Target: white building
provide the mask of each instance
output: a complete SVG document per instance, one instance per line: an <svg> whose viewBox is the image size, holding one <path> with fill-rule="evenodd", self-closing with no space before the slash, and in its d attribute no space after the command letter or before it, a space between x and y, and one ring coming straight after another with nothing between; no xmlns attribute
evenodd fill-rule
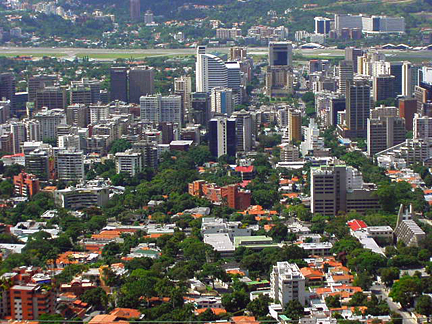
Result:
<svg viewBox="0 0 432 324"><path fill-rule="evenodd" d="M160 94L155 95L151 95L143 96L140 99L140 115L141 119L156 123L165 122L170 122L177 123L181 124L182 118L182 97L175 95L163 96Z"/></svg>
<svg viewBox="0 0 432 324"><path fill-rule="evenodd" d="M90 113L90 123L97 123L100 121L104 121L108 119L109 118L110 108L108 105L94 105L96 106L91 106L89 107Z"/></svg>
<svg viewBox="0 0 432 324"><path fill-rule="evenodd" d="M66 124L66 116L63 109L50 109L44 108L43 110L37 113L34 117L40 124L40 133L41 131L40 137L43 139L56 139L57 135L57 126L61 124Z"/></svg>
<svg viewBox="0 0 432 324"><path fill-rule="evenodd" d="M57 174L59 179L64 180L72 181L79 180L83 180L85 175L84 170L84 156L82 151L72 150L62 150L58 152L57 157Z"/></svg>
<svg viewBox="0 0 432 324"><path fill-rule="evenodd" d="M303 305L305 305L306 294L305 287L305 278L296 264L291 264L287 262L278 262L276 266L273 266L273 270L270 277L271 285L270 297L277 303L281 304L284 308L289 301L293 300L297 300Z"/></svg>
<svg viewBox="0 0 432 324"><path fill-rule="evenodd" d="M116 172L119 173L128 173L132 177L139 173L143 168L142 154L140 153L130 151L132 150L128 150L124 152L119 152L115 154L115 158Z"/></svg>
<svg viewBox="0 0 432 324"><path fill-rule="evenodd" d="M229 88L223 87L216 87L211 90L211 109L212 113L225 114L229 116L233 113L234 107L233 94L233 90Z"/></svg>
<svg viewBox="0 0 432 324"><path fill-rule="evenodd" d="M225 64L222 59L214 55L210 54L206 54L206 46L198 46L197 51L196 74L196 92L204 92L208 93L215 87L228 87L228 73L227 68Z"/></svg>
<svg viewBox="0 0 432 324"><path fill-rule="evenodd" d="M432 138L432 117L424 116L420 116L419 114L415 114L414 116L413 125L413 137L416 139L427 139Z"/></svg>

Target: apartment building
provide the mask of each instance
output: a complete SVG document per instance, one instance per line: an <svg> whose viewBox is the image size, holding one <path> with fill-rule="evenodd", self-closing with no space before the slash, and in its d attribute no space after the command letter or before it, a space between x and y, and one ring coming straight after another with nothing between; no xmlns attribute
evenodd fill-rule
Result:
<svg viewBox="0 0 432 324"><path fill-rule="evenodd" d="M271 285L270 296L274 301L285 307L288 302L292 300L298 300L303 305L305 305L306 294L305 293L305 278L298 267L295 263L281 262L277 262L276 266L274 266L270 276Z"/></svg>

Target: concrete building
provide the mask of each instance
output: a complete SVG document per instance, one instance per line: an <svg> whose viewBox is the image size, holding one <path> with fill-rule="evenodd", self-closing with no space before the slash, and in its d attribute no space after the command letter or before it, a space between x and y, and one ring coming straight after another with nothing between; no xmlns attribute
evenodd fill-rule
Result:
<svg viewBox="0 0 432 324"><path fill-rule="evenodd" d="M300 152L297 146L294 145L290 143L285 143L280 145L281 150L280 151L280 158L281 162L293 162L300 161Z"/></svg>
<svg viewBox="0 0 432 324"><path fill-rule="evenodd" d="M398 242L401 241L407 245L405 246L417 246L422 240L426 238L426 234L415 222L412 218L413 212L411 204L409 208L405 209L403 205L401 205L399 210L397 223L394 232L395 237Z"/></svg>
<svg viewBox="0 0 432 324"><path fill-rule="evenodd" d="M209 93L213 88L218 87L228 87L228 73L227 68L225 64L222 59L214 55L210 54L206 54L206 46L198 46L197 49L196 76L196 91Z"/></svg>
<svg viewBox="0 0 432 324"><path fill-rule="evenodd" d="M138 66L136 67L132 67L129 72L129 102L131 103L140 104L140 97L143 96L150 95L154 93L154 69L147 66Z"/></svg>
<svg viewBox="0 0 432 324"><path fill-rule="evenodd" d="M128 71L127 67L111 67L110 72L110 98L112 101L117 100L124 102L128 102ZM136 0L131 0L134 1Z"/></svg>
<svg viewBox="0 0 432 324"><path fill-rule="evenodd" d="M34 175L32 174L28 174L24 172L21 172L21 173L13 177L14 189L14 194L17 196L21 196L30 198L34 195L38 193L40 190L40 182L38 178Z"/></svg>
<svg viewBox="0 0 432 324"><path fill-rule="evenodd" d="M237 144L236 143L236 120L232 118L222 117L217 117L209 121L209 145L210 151L213 156L218 157L223 156L221 155L235 156Z"/></svg>
<svg viewBox="0 0 432 324"><path fill-rule="evenodd" d="M382 106L372 110L368 119L367 130L367 150L369 157L388 148L401 143L405 141L406 137L406 131L404 119L398 116L398 109L395 107L386 107Z"/></svg>
<svg viewBox="0 0 432 324"><path fill-rule="evenodd" d="M57 159L56 157L57 165L57 175L60 180L73 181L79 180L83 180L85 175L84 168L84 157L83 152L77 150L72 149L68 150L60 150L57 154Z"/></svg>
<svg viewBox="0 0 432 324"><path fill-rule="evenodd" d="M331 28L331 19L323 17L316 17L314 18L315 26L315 30L314 28L315 34L321 34L326 35L330 32Z"/></svg>
<svg viewBox="0 0 432 324"><path fill-rule="evenodd" d="M298 300L304 306L306 301L305 278L299 268L295 263L281 262L277 262L276 266L273 266L273 269L270 275L271 288L270 292L270 296L275 302L280 304L284 308L288 302L292 300Z"/></svg>
<svg viewBox="0 0 432 324"><path fill-rule="evenodd" d="M353 64L353 69L354 73L357 73L358 71L358 58L362 56L363 54L363 50L361 49L356 48L352 47L349 47L345 48L345 61L351 61Z"/></svg>
<svg viewBox="0 0 432 324"><path fill-rule="evenodd" d="M401 98L398 100L399 108L399 115L400 117L405 119L405 124L407 132L408 131L412 131L413 129L413 125L414 115L417 111L417 102L415 98L411 97L403 97L405 98Z"/></svg>
<svg viewBox="0 0 432 324"><path fill-rule="evenodd" d="M241 29L239 28L219 28L217 29L216 30L216 39L226 40L229 39L234 40L242 36Z"/></svg>
<svg viewBox="0 0 432 324"><path fill-rule="evenodd" d="M36 91L36 95L35 106L36 110L41 110L44 106L51 110L54 109L60 109L65 110L67 104L66 89L64 86L48 86L43 88Z"/></svg>
<svg viewBox="0 0 432 324"><path fill-rule="evenodd" d="M294 92L293 83L294 79L292 69L290 66L268 66L266 72L266 85L265 92L267 96L274 97L286 97Z"/></svg>
<svg viewBox="0 0 432 324"><path fill-rule="evenodd" d="M115 161L116 169L117 173L127 173L132 177L143 170L142 154L138 152L133 152L132 150L128 150L124 152L119 152L115 154Z"/></svg>
<svg viewBox="0 0 432 324"><path fill-rule="evenodd" d="M367 133L367 119L369 118L371 106L371 90L368 82L364 81L356 81L352 82L349 82L346 91L346 124L348 131L347 137L353 138L360 137L366 138Z"/></svg>
<svg viewBox="0 0 432 324"><path fill-rule="evenodd" d="M95 206L104 207L108 203L109 199L109 189L106 187L97 187L88 186L84 187L69 187L65 189L61 190L55 190L54 197L56 204L63 208L76 210L81 209L87 208Z"/></svg>
<svg viewBox="0 0 432 324"><path fill-rule="evenodd" d="M414 114L413 125L413 138L418 139L432 139L432 117L424 116L420 116L418 113Z"/></svg>
<svg viewBox="0 0 432 324"><path fill-rule="evenodd" d="M11 315L12 319L25 321L26 320L37 320L43 314L55 314L55 293L51 290L45 290L40 284L25 283L12 286L9 293L10 297Z"/></svg>
<svg viewBox="0 0 432 324"><path fill-rule="evenodd" d="M211 99L211 110L214 115L224 114L230 117L234 110L233 90L229 88L220 87L216 87L211 90L210 101Z"/></svg>
<svg viewBox="0 0 432 324"><path fill-rule="evenodd" d="M296 141L297 142L302 140L302 134L301 130L302 124L302 118L301 111L299 110L289 109L288 112L288 138L290 142Z"/></svg>
<svg viewBox="0 0 432 324"><path fill-rule="evenodd" d="M31 78L30 76L27 83L28 85L27 89L28 91L28 100L31 102L35 102L36 98L36 95L39 90L41 90L46 87L53 86L57 80L57 76L53 75L33 75Z"/></svg>
<svg viewBox="0 0 432 324"><path fill-rule="evenodd" d="M268 48L268 52L269 66L292 66L292 43L288 42L270 42Z"/></svg>
<svg viewBox="0 0 432 324"><path fill-rule="evenodd" d="M395 86L395 77L392 75L377 75L379 76L374 76L373 81L373 98L375 101L379 101L388 99L392 99L396 97Z"/></svg>
<svg viewBox="0 0 432 324"><path fill-rule="evenodd" d="M130 0L130 17L132 21L139 21L140 19L141 14L140 13L140 0Z"/></svg>
<svg viewBox="0 0 432 324"><path fill-rule="evenodd" d="M75 104L68 106L66 109L66 121L68 125L73 125L77 126L81 128L85 128L89 125L90 121L90 111L89 106L82 104Z"/></svg>
<svg viewBox="0 0 432 324"><path fill-rule="evenodd" d="M347 82L352 82L354 77L354 65L353 61L348 61L344 60L339 62L338 78L339 86L339 93L346 95L347 86Z"/></svg>
<svg viewBox="0 0 432 324"><path fill-rule="evenodd" d="M61 124L66 124L66 117L63 109L45 109L35 114L34 119L38 121L40 125L41 139L56 139L57 135L57 126Z"/></svg>
<svg viewBox="0 0 432 324"><path fill-rule="evenodd" d="M15 102L16 82L15 77L13 73L0 73L0 101L5 100L9 100L11 105L11 112L14 112L15 108Z"/></svg>
<svg viewBox="0 0 432 324"><path fill-rule="evenodd" d="M248 152L252 150L252 119L251 115L248 111L243 110L237 111L233 113L231 117L236 120L236 150L239 152Z"/></svg>
<svg viewBox="0 0 432 324"><path fill-rule="evenodd" d="M89 107L90 123L93 124L97 123L101 121L106 121L109 117L110 111L110 107L107 105L92 105Z"/></svg>
<svg viewBox="0 0 432 324"><path fill-rule="evenodd" d="M358 212L363 213L367 210L379 209L378 199L373 195L374 189L364 184L360 173L352 168L344 165L330 165L326 166L316 167L311 169L311 209L312 213L319 213L323 215L337 215L340 211L347 212L354 210Z"/></svg>
<svg viewBox="0 0 432 324"><path fill-rule="evenodd" d="M191 105L192 87L191 82L192 80L190 76L183 75L180 77L174 79L174 94L181 96L182 100L182 124L184 124L185 120L190 121L192 120L191 111Z"/></svg>
<svg viewBox="0 0 432 324"><path fill-rule="evenodd" d="M182 116L181 112L182 108L182 100L181 96L174 95L164 96L158 94L156 95L152 95L142 96L140 99L140 115L141 119L156 123L169 122L181 124L182 120Z"/></svg>

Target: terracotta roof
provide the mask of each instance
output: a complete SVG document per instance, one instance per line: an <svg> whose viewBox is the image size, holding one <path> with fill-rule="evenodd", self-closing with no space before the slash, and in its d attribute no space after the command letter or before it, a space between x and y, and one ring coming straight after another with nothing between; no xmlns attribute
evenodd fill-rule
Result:
<svg viewBox="0 0 432 324"><path fill-rule="evenodd" d="M225 309L223 308L210 308L210 309L214 314L218 316L218 315L222 315L227 313ZM197 309L194 311L198 314L204 313L207 309L205 308L200 308L202 309Z"/></svg>
<svg viewBox="0 0 432 324"><path fill-rule="evenodd" d="M103 314L101 315L96 315L93 319L89 321L89 324L130 324L126 321L116 321L117 319L117 317L113 315Z"/></svg>
<svg viewBox="0 0 432 324"><path fill-rule="evenodd" d="M253 172L254 170L254 166L246 166L248 167L241 166L237 166L235 169L236 172Z"/></svg>
<svg viewBox="0 0 432 324"><path fill-rule="evenodd" d="M141 312L135 309L127 308L117 308L112 311L111 311L110 315L113 315L119 318L129 319L132 318L138 318L141 316Z"/></svg>
<svg viewBox="0 0 432 324"><path fill-rule="evenodd" d="M367 224L361 220L354 219L347 222L348 226L354 231L358 231L360 229L367 228Z"/></svg>

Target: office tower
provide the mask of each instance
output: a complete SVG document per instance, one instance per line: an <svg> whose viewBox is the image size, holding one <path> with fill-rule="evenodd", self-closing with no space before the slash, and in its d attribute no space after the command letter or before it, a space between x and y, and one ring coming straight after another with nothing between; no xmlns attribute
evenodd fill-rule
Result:
<svg viewBox="0 0 432 324"><path fill-rule="evenodd" d="M177 95L181 96L182 100L182 125L184 122L186 118L189 122L190 117L191 105L191 96L192 92L191 77L189 76L182 75L181 77L177 78L174 79L174 94Z"/></svg>
<svg viewBox="0 0 432 324"><path fill-rule="evenodd" d="M140 0L130 0L130 17L132 21L139 21L140 19Z"/></svg>
<svg viewBox="0 0 432 324"><path fill-rule="evenodd" d="M39 121L41 133L42 140L49 139L56 139L57 135L57 126L61 124L66 124L66 117L63 110L57 109L52 109L50 110L43 110L37 113L34 117L35 120Z"/></svg>
<svg viewBox="0 0 432 324"><path fill-rule="evenodd" d="M178 132L178 125L174 125L174 123L173 123L161 122L163 123L159 123L158 128L159 132L160 130L162 134L162 144L169 144L175 139L174 132L174 131Z"/></svg>
<svg viewBox="0 0 432 324"><path fill-rule="evenodd" d="M339 84L339 92L346 95L347 83L353 80L354 76L353 62L344 60L339 62L339 70L338 74Z"/></svg>
<svg viewBox="0 0 432 324"><path fill-rule="evenodd" d="M388 148L404 142L406 138L406 131L404 119L398 116L398 109L395 107L386 107L382 106L371 110L367 125L367 150L369 157Z"/></svg>
<svg viewBox="0 0 432 324"><path fill-rule="evenodd" d="M1 73L0 76L0 101L6 100L10 100L11 109L10 113L15 114L16 109L15 104L15 100L16 82L15 77L13 73Z"/></svg>
<svg viewBox="0 0 432 324"><path fill-rule="evenodd" d="M30 77L28 81L28 100L33 103L36 99L36 97L37 91L49 86L53 86L57 79L58 78L54 75L37 75Z"/></svg>
<svg viewBox="0 0 432 324"><path fill-rule="evenodd" d="M413 78L413 71L412 67L411 62L403 62L402 69L402 87L401 92L402 96L406 97L410 97L412 96L414 91Z"/></svg>
<svg viewBox="0 0 432 324"><path fill-rule="evenodd" d="M392 75L380 75L373 77L373 98L375 101L379 101L389 99L393 99L396 97L394 85L395 83L395 77Z"/></svg>
<svg viewBox="0 0 432 324"><path fill-rule="evenodd" d="M302 139L302 135L301 131L302 121L301 111L299 110L289 109L288 112L288 138L290 142L296 141L294 142L301 141Z"/></svg>
<svg viewBox="0 0 432 324"><path fill-rule="evenodd" d="M413 129L413 123L414 115L417 111L417 101L415 98L409 97L403 97L405 98L400 98L398 102L399 106L399 116L405 119L405 124L407 132L408 131L412 131Z"/></svg>
<svg viewBox="0 0 432 324"><path fill-rule="evenodd" d="M160 94L155 95L142 96L140 99L140 116L142 120L150 121L155 123L166 122L172 122L176 123L181 124L181 96L171 95L167 96L163 96Z"/></svg>
<svg viewBox="0 0 432 324"><path fill-rule="evenodd" d="M50 178L49 157L47 152L42 150L37 149L25 154L25 168L26 172L36 175L41 181L46 181Z"/></svg>
<svg viewBox="0 0 432 324"><path fill-rule="evenodd" d="M292 44L289 42L270 42L269 45L268 49L269 53L268 52L269 60L269 66L291 66L292 64Z"/></svg>
<svg viewBox="0 0 432 324"><path fill-rule="evenodd" d="M335 29L338 36L342 36L342 30L345 29L362 29L362 16L347 14L335 14L334 18L335 22Z"/></svg>
<svg viewBox="0 0 432 324"><path fill-rule="evenodd" d="M296 263L290 263L286 262L277 262L270 275L270 282L271 286L270 291L270 296L274 301L278 301L284 309L289 301L295 300L299 301L303 305L305 305L306 295L306 285L305 287L306 280Z"/></svg>
<svg viewBox="0 0 432 324"><path fill-rule="evenodd" d="M196 92L209 92L215 87L228 87L228 73L227 68L225 64L222 59L214 55L210 54L206 54L206 50L205 46L198 46L197 49L196 76Z"/></svg>
<svg viewBox="0 0 432 324"><path fill-rule="evenodd" d="M241 87L241 72L240 63L238 62L226 62L227 72L227 87L232 89L237 92L239 92Z"/></svg>
<svg viewBox="0 0 432 324"><path fill-rule="evenodd" d="M367 133L367 118L369 118L370 111L371 105L370 87L367 81L359 81L349 82L346 91L346 125L349 131L349 137L353 138L360 137L365 138Z"/></svg>
<svg viewBox="0 0 432 324"><path fill-rule="evenodd" d="M353 62L353 69L354 73L357 73L358 71L358 58L362 56L363 54L363 50L352 47L348 47L346 48L345 49L345 60Z"/></svg>
<svg viewBox="0 0 432 324"><path fill-rule="evenodd" d="M414 116L413 123L413 138L416 139L432 139L432 117L426 116L422 116L416 113Z"/></svg>
<svg viewBox="0 0 432 324"><path fill-rule="evenodd" d="M330 32L331 28L331 21L329 18L321 17L316 17L314 18L315 26L315 34L319 34L326 35Z"/></svg>
<svg viewBox="0 0 432 324"><path fill-rule="evenodd" d="M230 49L229 60L232 61L242 61L246 59L247 59L247 48L243 47L231 47Z"/></svg>
<svg viewBox="0 0 432 324"><path fill-rule="evenodd" d="M332 98L330 101L330 119L329 124L336 127L337 124L339 124L338 117L338 113L346 110L346 100L343 96L342 98Z"/></svg>
<svg viewBox="0 0 432 324"><path fill-rule="evenodd" d="M274 97L286 97L294 92L293 85L294 80L292 71L289 66L268 66L266 72L266 89L265 91L267 96Z"/></svg>
<svg viewBox="0 0 432 324"><path fill-rule="evenodd" d="M88 106L83 104L74 104L69 106L68 106L66 110L66 120L68 125L75 125L82 128L86 128L89 125L90 121L90 110Z"/></svg>
<svg viewBox="0 0 432 324"><path fill-rule="evenodd" d="M97 104L100 100L100 92L101 90L100 81L96 80L83 79L80 81L72 81L70 91L70 104L84 104L88 105L93 104Z"/></svg>
<svg viewBox="0 0 432 324"><path fill-rule="evenodd" d="M128 102L128 69L125 67L111 67L110 74L110 98L112 101L117 100L125 102Z"/></svg>
<svg viewBox="0 0 432 324"><path fill-rule="evenodd" d="M115 164L117 173L124 173L129 174L129 176L133 177L143 170L142 154L138 152L133 152L132 150L128 150L124 152L119 152L115 154Z"/></svg>
<svg viewBox="0 0 432 324"><path fill-rule="evenodd" d="M100 121L107 120L109 116L110 112L110 107L107 105L97 105L93 106L93 105L89 107L90 121L91 124L97 123Z"/></svg>
<svg viewBox="0 0 432 324"><path fill-rule="evenodd" d="M190 121L195 124L199 124L205 127L207 126L207 123L210 118L210 96L206 93L198 92L194 92L191 96L191 106Z"/></svg>
<svg viewBox="0 0 432 324"><path fill-rule="evenodd" d="M235 156L236 152L236 123L235 119L224 117L217 117L209 121L209 126L208 139L210 151L213 156L218 158L223 155Z"/></svg>
<svg viewBox="0 0 432 324"><path fill-rule="evenodd" d="M21 152L21 144L26 141L26 130L25 126L26 125L21 122L17 122L13 121L14 122L10 122L10 128L12 136L13 148L13 154L17 154Z"/></svg>
<svg viewBox="0 0 432 324"><path fill-rule="evenodd" d="M395 77L394 86L395 91L396 95L398 95L402 94L402 87L403 79L402 70L403 63L401 62L390 62L390 74L394 76Z"/></svg>
<svg viewBox="0 0 432 324"><path fill-rule="evenodd" d="M50 86L36 91L36 100L35 107L37 111L45 107L49 109L60 109L65 110L67 101L66 94L66 88L63 86Z"/></svg>
<svg viewBox="0 0 432 324"><path fill-rule="evenodd" d="M73 149L67 150L60 150L57 154L57 175L59 179L68 181L72 181L83 180L85 175L84 168L84 157L83 152Z"/></svg>
<svg viewBox="0 0 432 324"><path fill-rule="evenodd" d="M213 114L225 114L230 116L234 110L233 94L233 90L229 88L217 87L212 89L210 97L211 99L211 110Z"/></svg>
<svg viewBox="0 0 432 324"><path fill-rule="evenodd" d="M23 283L21 284L13 285L10 289L9 293L10 299L7 303L10 307L10 317L15 320L21 321L36 320L43 314L55 314L55 309L56 295L54 291L45 289L42 285L30 283Z"/></svg>
<svg viewBox="0 0 432 324"><path fill-rule="evenodd" d="M154 24L154 16L152 11L151 10L147 10L144 15L144 22L146 25L150 25Z"/></svg>
<svg viewBox="0 0 432 324"><path fill-rule="evenodd" d="M237 111L232 114L232 118L234 118L236 122L236 140L237 144L236 148L237 152L247 152L251 151L252 147L252 120L251 115L248 111L243 110Z"/></svg>
<svg viewBox="0 0 432 324"><path fill-rule="evenodd" d="M134 67L130 69L129 74L129 102L139 104L141 96L149 95L154 93L154 69L150 68L147 66L137 66L139 67Z"/></svg>

